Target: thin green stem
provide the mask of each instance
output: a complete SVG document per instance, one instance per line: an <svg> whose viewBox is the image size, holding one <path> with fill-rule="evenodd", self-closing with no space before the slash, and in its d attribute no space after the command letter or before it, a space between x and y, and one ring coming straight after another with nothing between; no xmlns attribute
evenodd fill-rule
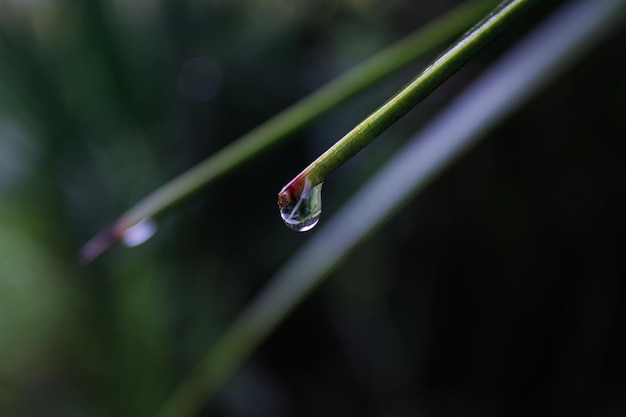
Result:
<svg viewBox="0 0 626 417"><path fill-rule="evenodd" d="M455 44L429 66L411 82L373 113L365 119L307 167L282 189L279 195L279 206L283 207L290 204L299 197L304 187L304 180L309 179L311 187L321 183L326 177L368 145L390 126L426 97L460 68L526 10L536 0L508 0L502 2L495 10L470 30Z"/></svg>
<svg viewBox="0 0 626 417"><path fill-rule="evenodd" d="M236 168L241 164L303 128L344 101L369 87L405 66L409 63L455 36L489 11L498 2L494 0L475 0L457 8L418 30L404 39L378 53L366 61L285 110L232 143L196 166L167 183L144 198L115 221L113 225L87 243L81 252L80 257L85 262L92 260L119 240L125 231L143 219L157 217L209 184Z"/></svg>

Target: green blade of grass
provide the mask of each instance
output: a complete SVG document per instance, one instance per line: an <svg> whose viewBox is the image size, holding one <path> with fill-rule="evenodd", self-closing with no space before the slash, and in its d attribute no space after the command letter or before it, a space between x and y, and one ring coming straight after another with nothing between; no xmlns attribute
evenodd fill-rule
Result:
<svg viewBox="0 0 626 417"><path fill-rule="evenodd" d="M307 295L311 293L351 250L369 236L440 173L464 153L483 135L526 102L544 86L600 41L610 30L618 27L625 20L626 0L583 0L566 4L505 56L496 63L390 161L382 171L355 196L323 227L302 248L272 279L167 401L157 417L189 417L195 415L203 403L220 389L250 355Z"/></svg>
<svg viewBox="0 0 626 417"><path fill-rule="evenodd" d="M155 218L174 206L261 152L278 143L306 126L344 101L392 74L429 51L449 40L467 28L491 9L498 2L494 0L475 0L459 7L432 22L395 44L387 48L353 69L251 131L196 166L167 183L144 198L115 221L111 227L103 231L84 246L79 255L83 262L89 262L120 240L126 230L146 218Z"/></svg>
<svg viewBox="0 0 626 417"><path fill-rule="evenodd" d="M306 185L313 187L324 181L326 177L368 145L389 127L425 98L481 50L533 4L537 0L505 0L497 8L465 34L461 39L421 72L418 76L373 113L365 119L308 166L280 191L278 201L280 208L291 205L298 200Z"/></svg>

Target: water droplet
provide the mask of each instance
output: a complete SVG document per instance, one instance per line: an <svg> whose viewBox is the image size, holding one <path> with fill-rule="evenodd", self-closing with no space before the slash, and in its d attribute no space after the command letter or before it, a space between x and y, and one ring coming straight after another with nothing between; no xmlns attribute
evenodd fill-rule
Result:
<svg viewBox="0 0 626 417"><path fill-rule="evenodd" d="M134 225L130 227L125 230L121 238L123 244L128 247L134 247L139 245L143 243L153 236L156 232L157 228L156 222L150 219L144 219Z"/></svg>
<svg viewBox="0 0 626 417"><path fill-rule="evenodd" d="M304 188L298 200L286 205L280 209L281 216L285 224L292 229L301 232L305 232L311 230L318 223L321 213L321 195L322 183L312 187L310 181L306 178Z"/></svg>

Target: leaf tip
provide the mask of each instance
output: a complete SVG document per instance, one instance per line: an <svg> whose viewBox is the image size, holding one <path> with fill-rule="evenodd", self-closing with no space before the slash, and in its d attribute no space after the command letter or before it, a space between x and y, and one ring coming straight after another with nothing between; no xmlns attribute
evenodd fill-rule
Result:
<svg viewBox="0 0 626 417"><path fill-rule="evenodd" d="M107 227L87 242L80 250L77 255L78 262L83 265L87 265L93 261L105 252L115 244L120 241L122 234L121 228L114 224L113 226Z"/></svg>

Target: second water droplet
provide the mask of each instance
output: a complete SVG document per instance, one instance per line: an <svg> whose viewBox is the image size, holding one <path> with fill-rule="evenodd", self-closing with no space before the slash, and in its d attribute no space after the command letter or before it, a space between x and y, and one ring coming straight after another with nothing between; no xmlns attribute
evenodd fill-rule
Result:
<svg viewBox="0 0 626 417"><path fill-rule="evenodd" d="M123 234L121 239L123 244L128 247L132 247L137 246L143 243L152 237L156 233L157 227L156 222L150 219L144 219L132 226L126 229Z"/></svg>
<svg viewBox="0 0 626 417"><path fill-rule="evenodd" d="M318 223L321 213L321 195L322 183L312 187L310 181L306 178L304 188L298 200L281 208L280 213L285 224L292 229L301 232L305 232L311 230Z"/></svg>

